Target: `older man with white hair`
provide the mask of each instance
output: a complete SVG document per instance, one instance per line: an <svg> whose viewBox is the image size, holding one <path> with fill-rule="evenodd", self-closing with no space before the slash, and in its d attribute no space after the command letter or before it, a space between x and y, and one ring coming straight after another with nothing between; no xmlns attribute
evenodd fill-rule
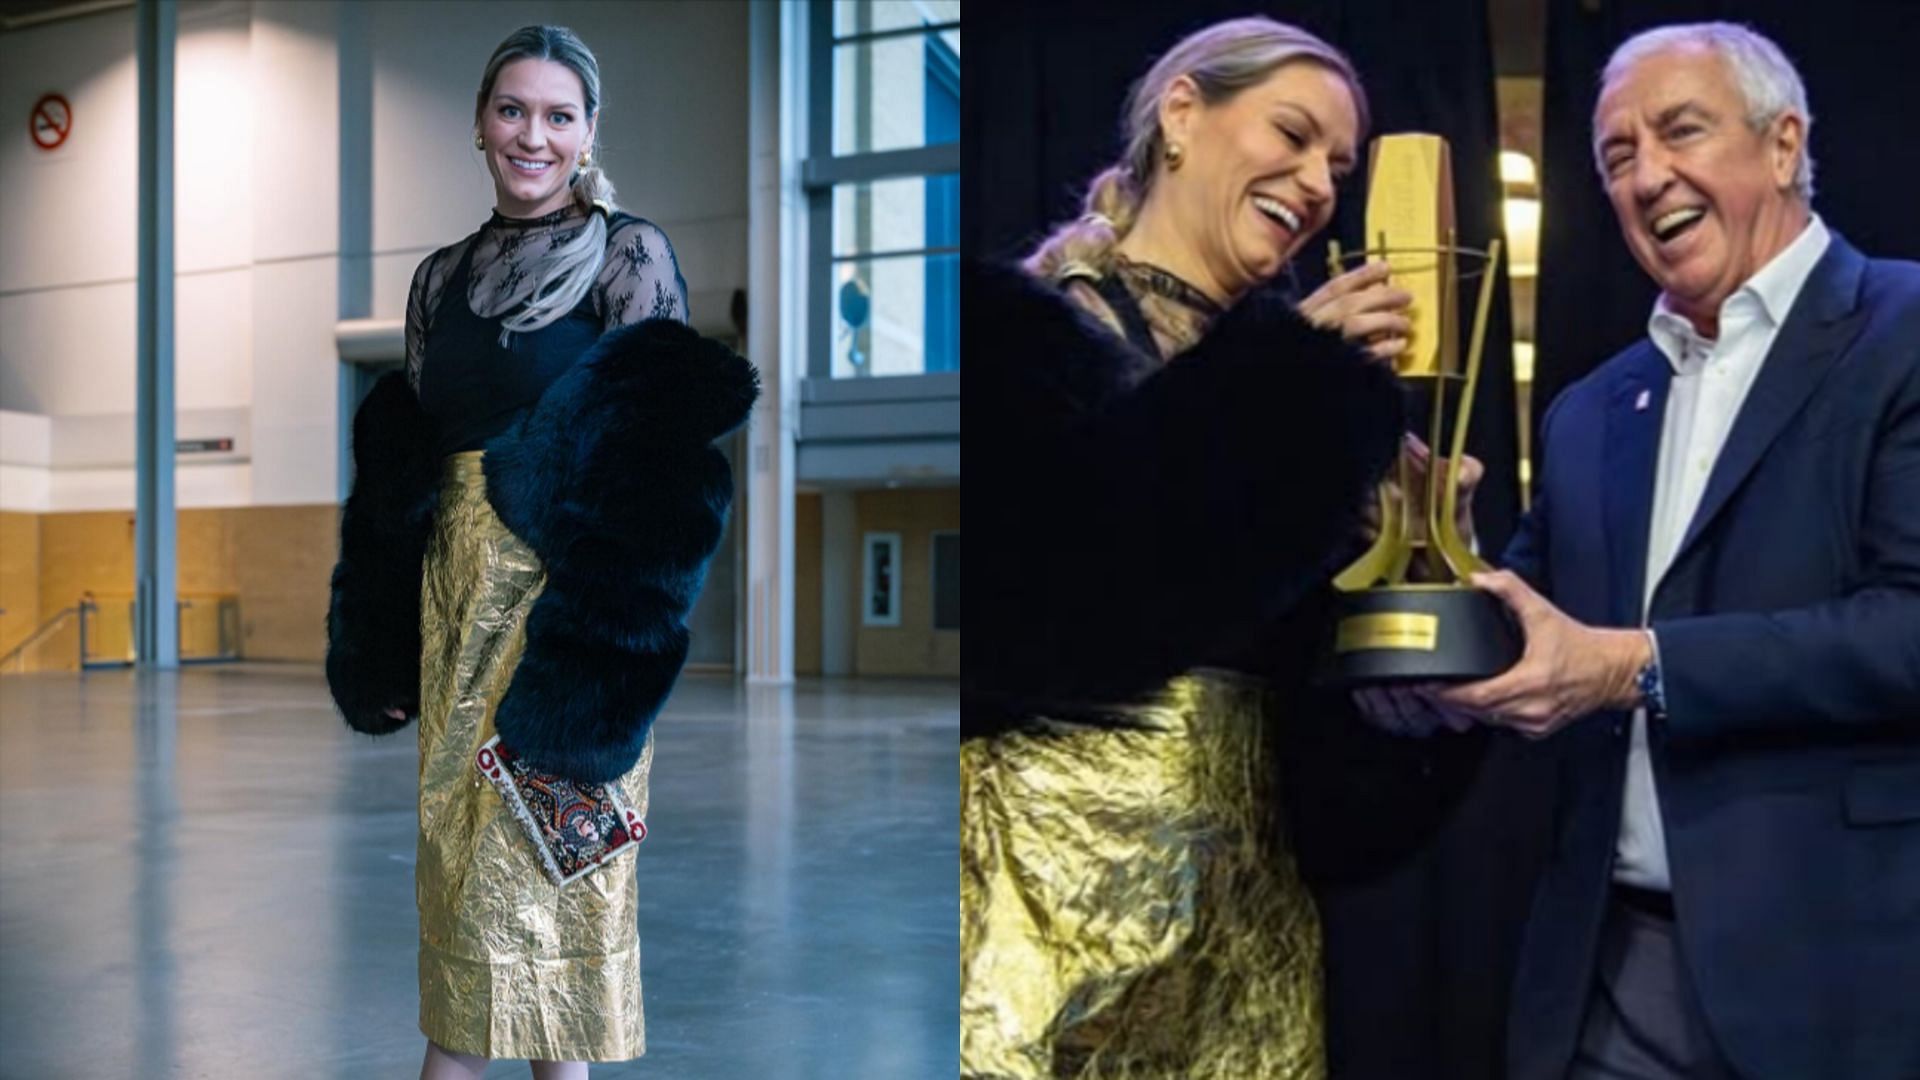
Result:
<svg viewBox="0 0 1920 1080"><path fill-rule="evenodd" d="M1643 339L1564 392L1545 418L1543 467L1534 505L1498 572L1478 581L1506 601L1527 631L1524 659L1503 676L1437 694L1445 706L1553 743L1561 776L1554 851L1534 903L1512 1001L1509 1055L1513 1078L1763 1077L1910 1080L1920 1076L1920 264L1866 259L1812 213L1811 112L1798 74L1774 43L1745 27L1712 23L1654 29L1623 43L1607 65L1594 118L1594 157L1629 249L1662 290Z"/></svg>

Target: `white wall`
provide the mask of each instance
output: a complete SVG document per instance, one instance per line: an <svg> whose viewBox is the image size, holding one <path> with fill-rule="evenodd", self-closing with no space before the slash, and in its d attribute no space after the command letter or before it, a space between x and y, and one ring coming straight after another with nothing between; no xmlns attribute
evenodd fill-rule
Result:
<svg viewBox="0 0 1920 1080"><path fill-rule="evenodd" d="M67 511L124 509L130 505L132 417L114 415L78 415L55 417L0 410L0 510L35 513ZM177 493L180 505L198 508L248 506L252 471L248 458L247 412L243 409L180 410L176 432L181 439L233 438L233 452L182 454L177 475Z"/></svg>
<svg viewBox="0 0 1920 1080"><path fill-rule="evenodd" d="M131 411L136 221L136 124L133 16L129 9L0 36L0 113L15 118L0 141L0 286L0 408L40 414ZM55 151L40 151L29 138L24 121L37 98L48 91L62 93L73 106L69 139Z"/></svg>
<svg viewBox="0 0 1920 1080"><path fill-rule="evenodd" d="M348 0L189 0L180 5L176 109L176 369L182 438L190 415L246 416L243 460L182 464L179 506L309 504L336 499L339 368L332 330L341 317L401 318L412 270L427 253L476 229L491 208L491 183L471 142L473 97L488 54L514 28L541 21L572 26L597 53L603 68L602 158L627 208L662 225L674 243L692 294L719 299L746 283L747 155L747 8L734 2L614 4L594 0L390 1L355 6ZM41 92L62 92L74 105L72 136L55 152L35 150L19 121L0 145L0 409L48 418L111 417L125 420L124 465L63 461L56 433L46 481L50 506L131 507L137 152L133 12L126 8L0 35L0 115L24 118ZM342 222L364 198L342 197L343 145L371 146L371 220ZM370 80L371 130L341 129L342 75ZM341 289L342 275L371 274L370 311ZM342 236L370 236L371 251L341 251Z"/></svg>
<svg viewBox="0 0 1920 1080"><path fill-rule="evenodd" d="M4 410L0 410L0 511L43 512L49 509L52 424L47 417Z"/></svg>

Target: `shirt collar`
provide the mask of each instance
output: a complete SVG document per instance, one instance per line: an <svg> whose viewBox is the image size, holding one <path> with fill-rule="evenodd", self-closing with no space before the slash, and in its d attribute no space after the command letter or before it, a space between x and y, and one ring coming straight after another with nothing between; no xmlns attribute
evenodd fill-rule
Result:
<svg viewBox="0 0 1920 1080"><path fill-rule="evenodd" d="M1726 333L1727 314L1739 304L1754 305L1771 328L1782 324L1809 277L1830 244L1830 232L1816 213L1797 237L1766 264L1721 305L1721 332ZM1682 361L1689 343L1700 346L1698 353L1710 352L1713 342L1700 336L1689 321L1670 308L1664 292L1658 299L1648 325L1648 334L1677 373L1682 373Z"/></svg>

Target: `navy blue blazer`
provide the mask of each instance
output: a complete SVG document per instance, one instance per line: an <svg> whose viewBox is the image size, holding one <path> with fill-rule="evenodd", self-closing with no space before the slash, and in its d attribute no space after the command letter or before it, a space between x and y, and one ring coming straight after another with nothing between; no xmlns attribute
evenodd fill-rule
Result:
<svg viewBox="0 0 1920 1080"><path fill-rule="evenodd" d="M1784 322L1728 437L1675 561L1652 599L1650 621L1658 637L1670 717L1649 731L1681 943L1713 1033L1742 1077L1920 1079L1920 264L1866 259L1836 234ZM1595 627L1638 626L1656 466L1671 365L1643 339L1556 398L1543 426L1544 463L1533 504L1504 560L1570 616ZM1622 803L1631 716L1610 712L1581 719L1553 738L1559 776L1554 848L1537 890L1511 1001L1508 1054L1514 1080L1563 1077L1573 1052L1590 990Z"/></svg>

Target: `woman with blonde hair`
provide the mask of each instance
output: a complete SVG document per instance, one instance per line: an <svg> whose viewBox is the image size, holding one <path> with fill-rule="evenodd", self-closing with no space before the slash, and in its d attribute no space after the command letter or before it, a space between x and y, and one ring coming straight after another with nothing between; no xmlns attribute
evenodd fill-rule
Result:
<svg viewBox="0 0 1920 1080"><path fill-rule="evenodd" d="M329 620L328 683L350 727L373 735L397 731L418 715L420 754L418 863L420 1027L428 1039L423 1080L480 1076L491 1058L529 1059L535 1078L585 1078L588 1061L631 1060L645 1051L634 859L617 857L573 880L554 872L558 859L632 846L643 833L608 807L646 813L654 720L688 654L687 616L719 539L731 493L730 467L713 442L743 423L758 390L746 361L688 328L686 287L664 232L614 205L614 190L594 161L602 91L594 55L565 27L529 26L507 37L487 63L476 98L473 141L494 181L495 210L478 231L422 261L406 304L406 368L375 386L354 420L355 483L344 512ZM509 760L523 770L526 807L513 805L481 777L476 760ZM542 841L534 805L565 821ZM479 754L495 735L510 754Z"/></svg>
<svg viewBox="0 0 1920 1080"><path fill-rule="evenodd" d="M1353 168L1368 122L1366 97L1348 59L1311 33L1263 17L1217 23L1174 45L1134 87L1123 112L1123 155L1090 183L1081 217L1054 230L1018 269L971 266L967 277L969 417L968 460L969 518L985 581L963 678L962 813L962 1074L980 1077L1318 1077L1325 1072L1320 928L1289 839L1280 768L1320 629L1315 600L1358 533L1367 496L1402 444L1403 405L1387 360L1406 347L1408 296L1372 264L1335 278L1296 306L1266 288L1333 215L1340 180Z"/></svg>

